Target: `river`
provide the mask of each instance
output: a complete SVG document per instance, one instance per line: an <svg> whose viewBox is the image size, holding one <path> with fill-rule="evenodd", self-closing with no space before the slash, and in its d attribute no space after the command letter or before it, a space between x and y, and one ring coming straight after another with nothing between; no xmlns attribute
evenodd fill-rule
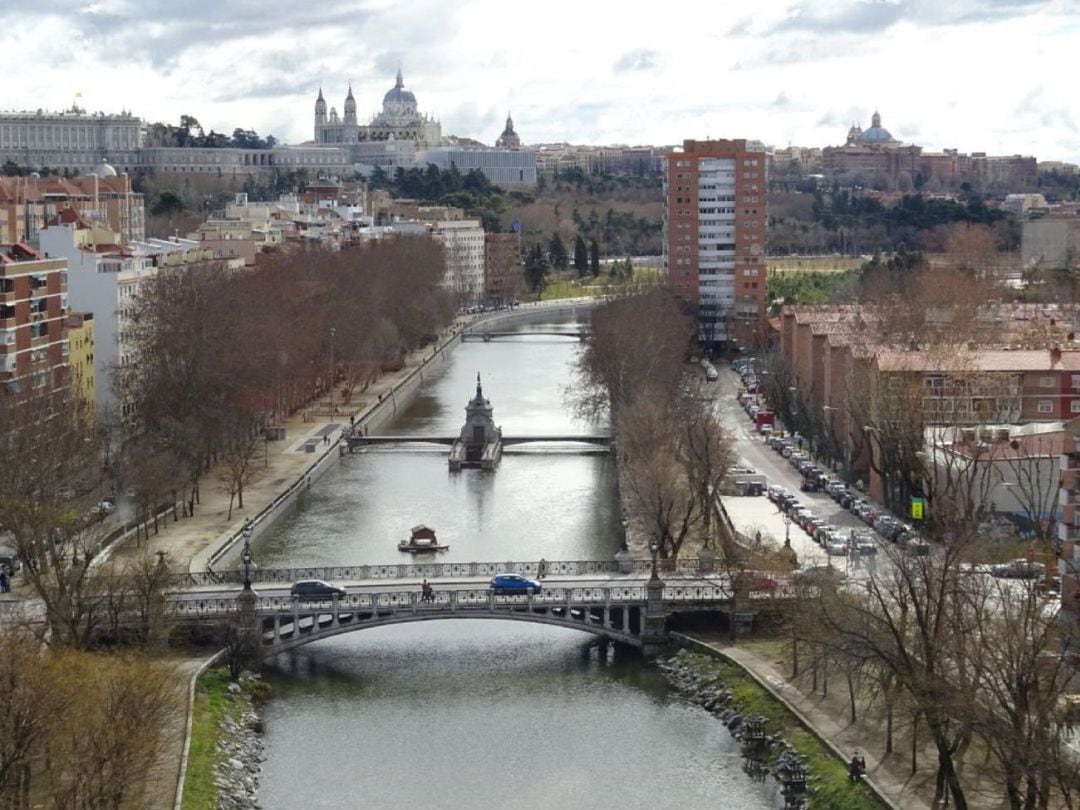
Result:
<svg viewBox="0 0 1080 810"><path fill-rule="evenodd" d="M267 761L261 779L260 804L269 810L366 807L483 808L530 802L572 808L767 808L776 806L774 787L755 782L743 772L737 745L718 720L672 695L658 672L631 653L602 654L591 635L540 625L478 620L429 622L378 628L325 640L279 656L267 670L275 695L265 708ZM297 512L260 543L255 556L265 566L397 562L396 542L416 523L428 523L450 547L441 560L607 559L618 549L621 531L613 466L609 456L543 452L507 453L496 473L448 473L444 449L429 450L379 449L343 458L339 467L322 478ZM578 343L572 339L523 336L512 340L462 344L389 432L444 436L459 431L478 373L505 436L597 433L606 428L573 418L563 401Z"/></svg>

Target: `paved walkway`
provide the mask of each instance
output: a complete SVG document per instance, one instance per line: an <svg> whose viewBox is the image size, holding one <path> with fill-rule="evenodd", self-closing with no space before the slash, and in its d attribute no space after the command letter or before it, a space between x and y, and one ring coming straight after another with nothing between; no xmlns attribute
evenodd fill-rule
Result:
<svg viewBox="0 0 1080 810"><path fill-rule="evenodd" d="M203 476L200 485L200 503L196 504L194 517L169 518L162 522L158 534L151 533L149 541L131 538L110 550L110 559L121 565L149 549L150 553L166 552L176 570L187 570L192 558L226 534L239 531L246 515L254 515L268 505L322 454L339 452L333 443L341 426L348 424L350 415L361 421L364 415L414 370L431 359L433 346L428 345L408 356L402 369L382 376L363 393L355 394L351 402L341 403L338 390L337 413L332 417L324 415L306 417L308 413L326 414L330 412L329 394L285 421L286 433L285 440L266 442L265 473L260 480L245 489L243 509L235 504L229 517L229 499L215 469ZM440 348L471 319L459 318L438 337ZM306 452L305 445L314 443L315 452ZM329 446L323 440L324 435L331 438Z"/></svg>
<svg viewBox="0 0 1080 810"><path fill-rule="evenodd" d="M741 642L733 644L716 634L700 633L686 633L691 637L708 644L756 675L776 695L783 698L799 712L818 734L842 754L846 762L856 750L866 758L868 776L878 789L898 807L907 810L931 810L935 755L929 747L919 752L920 769L914 777L910 773L910 737L900 732L902 722L898 716L893 755L881 756L885 730L860 706L862 717L856 724L848 724L847 694L845 685L839 674L834 674L828 699L817 693L808 693L789 680L790 670L787 662L774 660L761 649Z"/></svg>

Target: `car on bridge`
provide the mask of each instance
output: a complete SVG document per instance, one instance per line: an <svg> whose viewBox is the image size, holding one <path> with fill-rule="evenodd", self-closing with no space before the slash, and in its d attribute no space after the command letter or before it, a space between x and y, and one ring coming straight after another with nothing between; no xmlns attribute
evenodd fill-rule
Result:
<svg viewBox="0 0 1080 810"><path fill-rule="evenodd" d="M320 599L329 599L335 596L341 597L346 596L345 588L333 585L322 580L313 579L309 580L300 580L295 582L290 589L291 596L309 600Z"/></svg>
<svg viewBox="0 0 1080 810"><path fill-rule="evenodd" d="M542 592L542 586L540 582L515 573L501 573L494 576L489 583L490 589L497 595L514 595L521 594L530 595Z"/></svg>
<svg viewBox="0 0 1080 810"><path fill-rule="evenodd" d="M1046 569L1045 565L1037 561L1030 561L1022 557L1005 563L991 566L990 571L991 575L998 578L1034 578L1044 576Z"/></svg>

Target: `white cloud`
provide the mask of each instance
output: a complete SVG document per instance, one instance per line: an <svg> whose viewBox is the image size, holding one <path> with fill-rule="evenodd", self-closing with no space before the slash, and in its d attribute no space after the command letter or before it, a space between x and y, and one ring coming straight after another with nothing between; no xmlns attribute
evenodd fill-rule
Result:
<svg viewBox="0 0 1080 810"><path fill-rule="evenodd" d="M865 124L876 106L895 135L937 148L1028 154L1080 162L1072 76L1080 13L1076 0L814 0L761 0L751 4L691 0L670 17L601 3L552 0L521 23L521 8L492 0L417 0L407 5L385 0L327 0L306 10L290 0L186 0L101 0L89 6L73 0L57 0L47 6L25 0L7 0L0 8L0 30L19 32L19 58L7 61L0 108L64 108L80 90L83 107L112 111L127 108L151 122L195 114L207 129L251 128L293 143L310 137L315 94L321 82L329 104L340 108L351 79L361 119L377 111L399 61L422 109L440 119L446 132L493 142L509 108L525 142L557 141L671 144L692 137L751 137L774 143L839 144L852 120Z"/></svg>

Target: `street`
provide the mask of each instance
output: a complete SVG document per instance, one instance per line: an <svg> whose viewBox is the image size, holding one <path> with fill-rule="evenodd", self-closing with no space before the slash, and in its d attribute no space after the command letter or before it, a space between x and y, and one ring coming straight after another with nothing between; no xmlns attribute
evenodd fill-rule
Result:
<svg viewBox="0 0 1080 810"><path fill-rule="evenodd" d="M842 530L852 529L870 534L880 546L883 541L873 530L822 492L812 493L800 492L802 477L785 459L767 446L738 402L739 376L729 368L722 368L717 381L708 384L715 394L716 411L735 439L740 465L751 468L767 477L769 485L779 485L796 494L800 501L816 515L825 519L826 523ZM723 496L722 502L737 530L753 538L758 531L782 545L785 538L784 513L765 496ZM855 556L850 561L844 557L830 557L798 525L790 524L791 547L797 554L800 567L831 563L855 576L864 575L873 569L881 555Z"/></svg>

